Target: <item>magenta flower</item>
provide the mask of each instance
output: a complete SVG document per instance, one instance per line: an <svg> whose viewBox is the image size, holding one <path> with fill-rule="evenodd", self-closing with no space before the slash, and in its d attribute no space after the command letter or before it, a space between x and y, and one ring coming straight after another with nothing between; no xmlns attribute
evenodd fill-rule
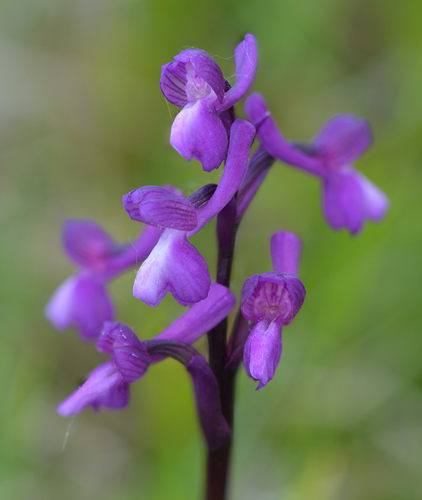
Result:
<svg viewBox="0 0 422 500"><path fill-rule="evenodd" d="M322 201L324 216L331 227L337 230L345 228L355 235L363 228L366 218L377 222L383 219L389 207L389 200L383 192L351 165L372 143L372 135L368 122L350 115L340 115L328 121L310 145L295 145L286 141L279 131L266 106L264 99L258 94L253 94L246 100L245 107L249 119L257 126L257 134L263 148L273 157L304 170L321 178L323 185Z"/></svg>
<svg viewBox="0 0 422 500"><path fill-rule="evenodd" d="M226 317L235 306L235 297L225 286L213 283L207 298L197 303L156 337L148 341L140 341L134 332L128 327L121 323L106 322L103 331L96 344L98 350L113 358L101 365L92 372L84 384L59 405L57 412L64 417L76 415L89 406L98 412L101 408L114 409L122 409L129 403L129 385L142 378L151 364L171 356L184 364L193 381L198 413L208 444L211 449L220 447L230 437L230 430L222 414L218 386L217 382L204 357L198 354L190 345L211 329Z"/></svg>
<svg viewBox="0 0 422 500"><path fill-rule="evenodd" d="M147 257L161 235L162 231L154 227L146 227L135 242L119 246L99 225L91 221L77 220L70 220L65 223L63 231L63 243L68 256L82 268L62 284L53 295L46 306L45 313L50 322L59 330L64 330L70 327L75 327L79 329L80 336L86 340L96 339L100 335L104 322L113 320L115 315L113 303L107 289L107 283L121 273Z"/></svg>
<svg viewBox="0 0 422 500"><path fill-rule="evenodd" d="M254 275L246 280L242 292L242 303L241 310L244 317L250 321L255 323L246 341L244 349L244 364L247 374L252 378L259 381L258 390L265 386L273 377L281 355L282 347L281 326L290 324L300 309L305 298L305 289L301 281L296 277L301 244L300 240L294 234L285 232L278 232L273 235L271 242L271 249L274 271Z"/></svg>
<svg viewBox="0 0 422 500"><path fill-rule="evenodd" d="M196 49L185 50L176 56L174 61L163 66L161 76L160 87L167 100L173 104L182 108L173 123L171 132L170 143L188 162L193 158L201 162L205 171L210 171L219 167L226 156L229 142L230 128L234 120L234 111L230 108L247 93L251 86L256 72L258 58L255 38L251 35L246 35L244 40L235 48L236 82L232 88L225 79L220 69L213 59L204 51Z"/></svg>
<svg viewBox="0 0 422 500"><path fill-rule="evenodd" d="M165 228L160 239L138 271L134 284L133 291L134 296L151 306L157 306L169 291L181 305L190 305L207 297L211 281L206 261L198 251L188 240L208 223L223 209L236 193L244 177L247 165L249 149L255 135L255 128L244 120L237 119L232 125L230 145L225 168L218 186L210 191L204 203L204 198L196 193L186 200L182 196L156 186L146 186L133 191L123 197L124 208L133 219Z"/></svg>
<svg viewBox="0 0 422 500"><path fill-rule="evenodd" d="M97 411L101 408L118 409L125 407L129 401L129 384L133 383L144 375L151 363L151 359L147 351L145 344L141 342L130 328L123 324L106 322L103 331L96 344L98 350L113 357L113 359L101 365L92 372L86 382L76 391L60 404L57 410L61 416L69 416L77 414L90 405Z"/></svg>

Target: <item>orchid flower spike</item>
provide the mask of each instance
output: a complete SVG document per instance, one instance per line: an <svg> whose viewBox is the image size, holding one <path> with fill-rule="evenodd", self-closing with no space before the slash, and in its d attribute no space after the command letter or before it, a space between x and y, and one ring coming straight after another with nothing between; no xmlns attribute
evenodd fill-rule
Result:
<svg viewBox="0 0 422 500"><path fill-rule="evenodd" d="M258 94L252 94L245 103L245 109L248 116L257 129L257 134L262 146L271 156L321 178L322 182L322 202L324 215L329 225L336 230L347 229L353 234L359 234L367 218L378 223L383 219L389 207L389 201L386 194L351 165L372 144L372 133L369 125L365 120L349 115L339 115L329 120L309 145L294 144L287 142L278 129L262 97Z"/></svg>
<svg viewBox="0 0 422 500"><path fill-rule="evenodd" d="M157 242L163 230L152 227L146 227L135 242L123 245L118 244L97 224L88 220L70 220L65 223L63 233L63 244L70 259L80 266L80 270L68 279L58 288L50 299L45 309L46 316L58 330L64 330L70 327L77 327L81 337L86 340L95 340L100 335L104 322L113 320L115 315L113 303L107 289L107 283L121 273L147 257Z"/></svg>
<svg viewBox="0 0 422 500"><path fill-rule="evenodd" d="M301 281L296 277L301 244L299 238L292 233L284 232L276 232L271 239L271 252L274 271L261 274L256 274L246 280L242 292L242 301L241 310L244 317L255 324L254 325L246 341L244 349L244 365L247 373L252 379L260 381L257 390L265 386L273 377L281 355L282 347L281 326L290 324L300 309L305 298L305 289Z"/></svg>
<svg viewBox="0 0 422 500"><path fill-rule="evenodd" d="M101 335L97 341L96 346L99 351L113 358L101 365L92 372L84 384L59 405L58 412L63 417L75 415L90 406L97 411L102 408L113 409L119 409L127 406L129 399L129 385L140 379L147 371L151 363L161 361L165 356L150 353L148 341L140 341L134 332L124 324L113 322L106 322ZM213 282L207 298L193 306L156 337L154 341L182 342L188 345L193 343L224 319L231 311L235 304L235 297L225 286Z"/></svg>
<svg viewBox="0 0 422 500"><path fill-rule="evenodd" d="M244 39L235 49L236 81L232 88L225 79L217 63L205 52L197 49L184 50L175 57L173 61L163 66L161 76L160 87L167 100L182 109L177 116L172 125L170 143L188 162L193 158L202 163L203 171L210 171L219 167L227 154L231 126L235 118L232 107L238 101L249 91L255 75L258 59L256 41L252 35L246 35Z"/></svg>

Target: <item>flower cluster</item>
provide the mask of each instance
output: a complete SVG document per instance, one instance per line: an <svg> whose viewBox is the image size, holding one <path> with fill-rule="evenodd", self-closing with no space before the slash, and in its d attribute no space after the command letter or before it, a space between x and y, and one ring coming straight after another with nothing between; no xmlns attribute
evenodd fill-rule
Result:
<svg viewBox="0 0 422 500"><path fill-rule="evenodd" d="M168 101L181 109L172 125L170 143L188 162L194 157L206 172L225 166L218 184L207 184L188 197L172 186L143 186L123 195L123 208L131 218L144 226L135 242L118 245L96 222L69 220L64 227L63 240L66 253L81 268L54 293L46 308L46 316L58 330L77 326L83 339L96 341L96 348L111 358L93 371L85 383L59 405L58 411L61 416L75 415L88 407L114 409L126 407L129 399L129 386L144 376L151 364L171 357L183 364L192 379L199 418L210 450L218 449L231 438L231 405L227 402L227 374L236 372L242 358L246 373L259 383L257 389L264 387L273 379L282 352L282 327L290 324L301 308L305 298L305 287L297 276L301 241L294 233L276 230L270 242L273 270L247 277L243 287L240 309L227 344L227 317L235 305L235 298L229 289L236 231L244 214L273 164L279 160L321 179L323 213L329 225L336 230L347 229L353 234L360 232L366 220L381 221L390 206L386 195L351 165L372 143L372 134L366 121L350 115L340 115L329 120L310 144L287 142L279 131L262 97L254 92L245 100L245 109L248 120L236 119L234 105L247 94L253 82L258 62L256 41L252 35L247 35L234 51L236 80L232 87L216 63L204 50L186 49L162 67L160 87ZM118 322L106 283L123 272L140 263L133 286L134 297L153 307L157 307L168 291L180 305L191 307L167 328L151 340L140 340L128 326ZM211 280L206 260L189 240L217 217L218 262L216 283ZM190 345L206 333L210 345L209 362ZM259 144L253 154L249 152L255 138Z"/></svg>

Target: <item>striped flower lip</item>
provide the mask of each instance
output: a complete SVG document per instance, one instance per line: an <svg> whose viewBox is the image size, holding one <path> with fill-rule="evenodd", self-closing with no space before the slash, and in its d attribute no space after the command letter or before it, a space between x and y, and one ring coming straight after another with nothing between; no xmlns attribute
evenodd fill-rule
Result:
<svg viewBox="0 0 422 500"><path fill-rule="evenodd" d="M242 293L242 313L246 319L256 322L264 319L270 322L274 320L284 325L286 325L290 323L299 310L305 298L305 289L302 283L296 276L279 272L269 272L261 274L257 274L247 279L244 285Z"/></svg>

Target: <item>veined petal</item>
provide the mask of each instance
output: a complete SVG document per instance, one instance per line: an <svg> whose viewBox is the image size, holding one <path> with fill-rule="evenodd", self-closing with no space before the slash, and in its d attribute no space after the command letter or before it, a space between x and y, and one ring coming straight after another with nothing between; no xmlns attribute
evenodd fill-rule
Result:
<svg viewBox="0 0 422 500"><path fill-rule="evenodd" d="M119 371L126 382L131 384L140 379L147 371L151 363L151 359L147 352L146 347L142 346L141 350L140 348L128 346L117 347L114 351L114 360Z"/></svg>
<svg viewBox="0 0 422 500"><path fill-rule="evenodd" d="M201 89L205 83L211 88L220 102L223 100L225 85L225 81L221 71L217 64L205 51L198 49L188 49L179 53L174 59L179 64L183 64L187 73L187 84L191 83L194 87L193 91L195 93L199 91L197 98L200 98ZM195 89L195 84L199 84L197 89ZM191 78L191 82L189 82L189 75ZM188 94L188 100L190 100Z"/></svg>
<svg viewBox="0 0 422 500"><path fill-rule="evenodd" d="M246 95L252 85L256 72L258 61L258 56L256 40L253 35L247 34L242 42L236 47L235 52L236 74L236 81L232 88L225 93L222 105L216 107L217 111L222 111L231 107L242 98Z"/></svg>
<svg viewBox="0 0 422 500"><path fill-rule="evenodd" d="M275 320L269 324L265 320L257 323L252 330L246 341L244 349L244 363L245 369L248 375L255 380L259 381L258 390L265 386L273 377L281 356L282 347L281 332L281 326Z"/></svg>
<svg viewBox="0 0 422 500"><path fill-rule="evenodd" d="M180 304L185 305L193 304L207 297L211 282L206 262L199 252L186 240L186 233L174 230L166 229L148 258L144 261L137 274L133 289L133 295L147 304L154 307L158 305L168 292L172 293L174 297Z"/></svg>
<svg viewBox="0 0 422 500"><path fill-rule="evenodd" d="M188 101L185 88L187 81L185 63L175 62L174 61L162 66L160 82L160 88L167 100L178 107L182 107L186 105Z"/></svg>
<svg viewBox="0 0 422 500"><path fill-rule="evenodd" d="M186 231L194 229L197 225L197 220L196 209L190 201L160 186L145 186L134 190L123 196L123 205L126 211L132 219L154 226L170 228Z"/></svg>
<svg viewBox="0 0 422 500"><path fill-rule="evenodd" d="M193 158L202 163L202 166L205 171L211 171L219 167L226 156L228 145L228 140L226 131L222 123L216 115L210 112L207 106L203 101L199 99L195 103L186 105L179 113L174 120L171 131L170 143L188 162Z"/></svg>
<svg viewBox="0 0 422 500"><path fill-rule="evenodd" d="M275 320L280 322L285 325L290 324L293 319L301 307L305 298L306 292L302 282L295 276L277 272L268 272L254 275L246 280L242 292L242 303L241 310L244 317L249 320L255 322L265 319L269 322Z"/></svg>
<svg viewBox="0 0 422 500"><path fill-rule="evenodd" d="M66 252L71 259L78 264L85 267L99 267L104 266L108 258L112 255L116 245L115 241L108 235L102 227L92 221L86 220L69 220L65 222L63 233L63 242Z"/></svg>
<svg viewBox="0 0 422 500"><path fill-rule="evenodd" d="M114 361L110 361L101 365L92 372L87 380L83 385L60 404L57 410L61 416L66 417L79 413L89 406L92 406L94 410L98 411L102 407L110 409L119 409L125 407L129 401L129 396L128 385L119 372Z"/></svg>
<svg viewBox="0 0 422 500"><path fill-rule="evenodd" d="M373 141L372 131L369 124L366 120L350 115L340 115L330 119L322 128L317 137L313 140L313 144L318 148L320 157L325 161L328 167L337 168L351 163L359 157L370 146Z"/></svg>
<svg viewBox="0 0 422 500"><path fill-rule="evenodd" d="M194 72L200 76L211 88L214 92L219 102L223 102L225 87L225 81L221 70L215 61L204 51L197 50L192 52L189 58L189 61L192 65Z"/></svg>
<svg viewBox="0 0 422 500"><path fill-rule="evenodd" d="M146 352L146 349L133 331L125 324L118 322L106 322L104 324L102 332L96 343L97 350L104 353L112 356L115 349L119 347L126 346L135 347Z"/></svg>
<svg viewBox="0 0 422 500"><path fill-rule="evenodd" d="M70 277L58 288L51 298L46 307L45 312L46 316L55 327L60 331L73 326L78 328L81 336L85 339L90 340L97 338L100 334L105 321L111 321L114 316L114 309L110 298L104 285L98 282L89 275L81 273Z"/></svg>

